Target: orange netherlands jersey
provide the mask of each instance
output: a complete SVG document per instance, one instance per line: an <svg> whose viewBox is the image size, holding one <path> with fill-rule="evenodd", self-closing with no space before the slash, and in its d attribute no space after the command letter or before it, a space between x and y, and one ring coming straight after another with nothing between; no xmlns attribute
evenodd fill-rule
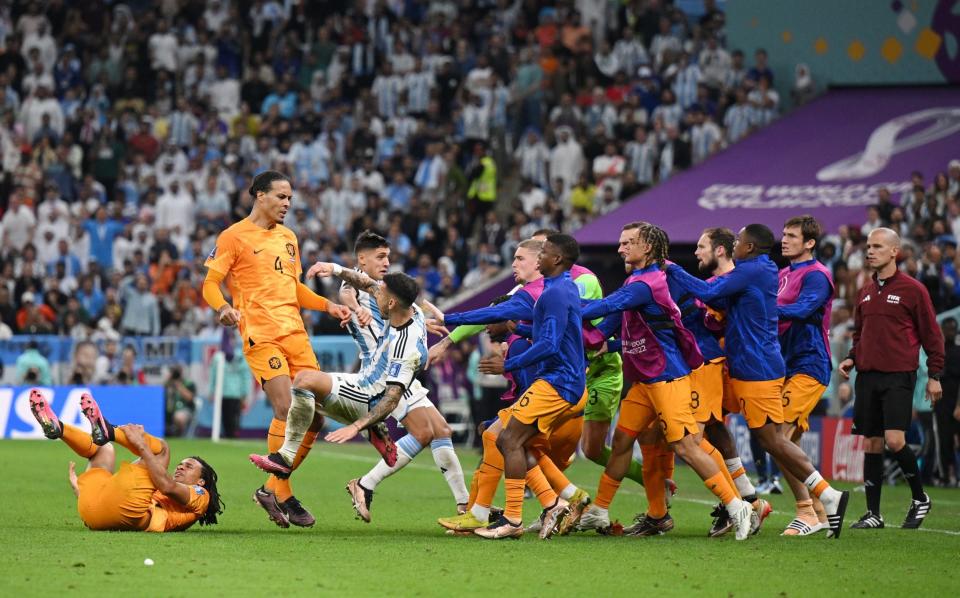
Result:
<svg viewBox="0 0 960 598"><path fill-rule="evenodd" d="M185 530L194 524L207 510L210 499L209 493L200 485L190 486L190 499L187 505L183 505L159 491L155 491L152 498L151 516L147 532L169 532Z"/></svg>
<svg viewBox="0 0 960 598"><path fill-rule="evenodd" d="M216 246L205 262L205 266L226 276L226 283L233 300L233 307L241 312L239 327L244 340L251 339L255 341L278 339L293 333L305 333L297 296L297 285L302 271L296 234L280 224L271 229L263 229L246 218L228 228L219 235Z"/></svg>

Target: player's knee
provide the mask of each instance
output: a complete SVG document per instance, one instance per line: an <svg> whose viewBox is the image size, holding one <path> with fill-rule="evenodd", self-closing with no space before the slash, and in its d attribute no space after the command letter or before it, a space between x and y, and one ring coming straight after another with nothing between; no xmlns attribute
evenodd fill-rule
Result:
<svg viewBox="0 0 960 598"><path fill-rule="evenodd" d="M599 463L602 457L602 447L597 445L596 443L591 443L589 444L584 444L582 447L583 452L585 457L592 462Z"/></svg>
<svg viewBox="0 0 960 598"><path fill-rule="evenodd" d="M413 431L407 432L416 439L418 443L422 446L428 446L434 439L434 435L429 427L427 427Z"/></svg>
<svg viewBox="0 0 960 598"><path fill-rule="evenodd" d="M899 452L906 444L904 433L897 431L888 431L885 435L884 439L887 447L893 452Z"/></svg>
<svg viewBox="0 0 960 598"><path fill-rule="evenodd" d="M884 443L884 437L869 437L864 440L863 446L866 453L879 454L883 453Z"/></svg>
<svg viewBox="0 0 960 598"><path fill-rule="evenodd" d="M437 423L433 425L434 431L434 438L451 438L453 433L452 430L445 420Z"/></svg>
<svg viewBox="0 0 960 598"><path fill-rule="evenodd" d="M113 443L107 443L99 447L91 459L91 461L95 460L110 459L112 460L115 456L115 449Z"/></svg>

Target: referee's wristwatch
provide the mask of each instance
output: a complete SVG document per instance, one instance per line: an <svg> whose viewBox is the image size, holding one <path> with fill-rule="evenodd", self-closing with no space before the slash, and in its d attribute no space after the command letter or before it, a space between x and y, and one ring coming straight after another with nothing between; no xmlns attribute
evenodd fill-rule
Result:
<svg viewBox="0 0 960 598"><path fill-rule="evenodd" d="M929 379L934 380L939 382L941 379L941 374L942 373L939 372L935 373L929 373L928 376Z"/></svg>

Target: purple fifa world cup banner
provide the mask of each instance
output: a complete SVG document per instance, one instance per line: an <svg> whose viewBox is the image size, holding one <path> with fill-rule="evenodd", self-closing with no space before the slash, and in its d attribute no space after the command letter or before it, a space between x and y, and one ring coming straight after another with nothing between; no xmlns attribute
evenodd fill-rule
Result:
<svg viewBox="0 0 960 598"><path fill-rule="evenodd" d="M828 233L835 233L841 225L861 225L866 219L866 207L877 202L877 190L885 186L891 191L894 203L910 188L910 172L920 171L929 185L937 172L946 171L949 160L960 159L960 87L946 88L856 89L834 90L730 147L701 164L630 200L617 210L584 226L574 235L582 245L615 245L623 223L643 219L662 226L674 242L696 242L706 227L727 226L735 231L748 223L763 223L778 235L786 219L808 212L820 221Z"/></svg>

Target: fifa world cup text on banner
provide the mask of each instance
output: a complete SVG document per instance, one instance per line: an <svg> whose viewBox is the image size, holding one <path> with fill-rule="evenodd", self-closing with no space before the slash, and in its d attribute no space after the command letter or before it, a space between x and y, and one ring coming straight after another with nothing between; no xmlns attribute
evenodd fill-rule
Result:
<svg viewBox="0 0 960 598"><path fill-rule="evenodd" d="M801 212L811 213L829 234L852 222L862 222L866 206L877 203L877 189L886 186L895 198L910 189L910 173L915 170L933 174L957 156L956 148L960 138L960 90L953 88L862 89L833 90L734 145L695 168L679 173L606 215L587 224L575 234L581 245L605 245L618 233L624 221L645 220L661 221L673 242L696 242L705 228L723 226L738 230L744 223L757 222L779 231L785 221Z"/></svg>
<svg viewBox="0 0 960 598"><path fill-rule="evenodd" d="M41 389L49 401L52 409L62 423L75 426L89 432L91 428L89 421L82 414L80 408L80 397L85 391L93 394L102 408L111 415L111 420L117 424L136 423L143 425L146 432L159 438L164 435L164 395L162 386L139 386L134 388L113 386L105 387L81 387L59 386ZM29 401L29 393L32 387L0 387L0 438L19 439L36 439L44 437L41 427L31 412Z"/></svg>

